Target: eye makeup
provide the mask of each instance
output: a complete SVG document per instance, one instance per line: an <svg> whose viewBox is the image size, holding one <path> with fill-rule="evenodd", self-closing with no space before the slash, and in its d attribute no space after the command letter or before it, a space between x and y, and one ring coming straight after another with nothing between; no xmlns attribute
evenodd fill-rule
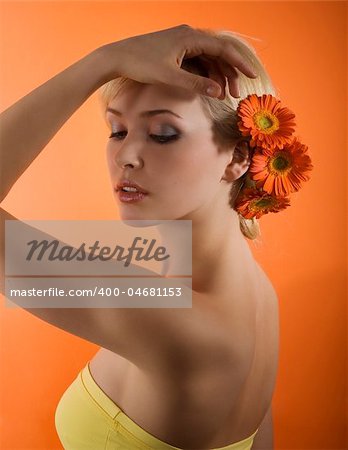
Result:
<svg viewBox="0 0 348 450"><path fill-rule="evenodd" d="M171 125L167 124L159 125L153 127L149 127L157 131L154 133L149 133L149 136L156 142L160 144L165 144L177 140L181 137L181 132ZM117 131L117 127L113 124L111 124L112 133L109 137L110 139L121 140L127 135L127 130L121 130Z"/></svg>
<svg viewBox="0 0 348 450"><path fill-rule="evenodd" d="M177 140L180 138L180 134L160 135L151 134L149 135L156 143L161 144L166 144ZM114 139L118 141L123 139L124 134L128 134L127 133L126 131L122 131L118 132L112 132L110 136L109 135L109 139Z"/></svg>

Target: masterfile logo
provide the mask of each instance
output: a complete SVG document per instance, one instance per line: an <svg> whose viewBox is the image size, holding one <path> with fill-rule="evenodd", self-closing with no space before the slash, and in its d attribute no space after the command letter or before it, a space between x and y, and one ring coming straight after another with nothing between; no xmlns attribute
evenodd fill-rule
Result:
<svg viewBox="0 0 348 450"><path fill-rule="evenodd" d="M6 306L66 308L71 307L109 307L154 308L192 307L192 221L109 221L6 221L5 234L5 272Z"/></svg>

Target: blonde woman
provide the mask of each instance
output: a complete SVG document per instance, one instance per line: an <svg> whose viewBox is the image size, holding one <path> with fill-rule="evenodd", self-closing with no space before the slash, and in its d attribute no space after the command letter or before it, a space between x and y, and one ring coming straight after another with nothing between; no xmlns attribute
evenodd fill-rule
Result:
<svg viewBox="0 0 348 450"><path fill-rule="evenodd" d="M1 114L1 200L5 197L15 182L74 112L100 87L106 122L111 132L107 147L109 173L121 219L149 219L192 220L192 249L193 285L191 309L176 309L28 309L33 315L102 347L91 359L64 393L57 407L55 418L57 433L66 450L137 449L226 449L240 450L273 449L272 409L271 404L278 364L278 315L277 296L270 281L255 260L245 239L256 239L259 233L257 221L245 219L232 207L250 165L249 149L236 126L236 109L240 100L250 94L274 93L269 77L252 48L234 33L194 29L186 25L132 37L103 46L93 51L18 101ZM1 208L2 229L1 254L4 259L4 219L17 219ZM144 194L123 192L126 185L134 186Z"/></svg>

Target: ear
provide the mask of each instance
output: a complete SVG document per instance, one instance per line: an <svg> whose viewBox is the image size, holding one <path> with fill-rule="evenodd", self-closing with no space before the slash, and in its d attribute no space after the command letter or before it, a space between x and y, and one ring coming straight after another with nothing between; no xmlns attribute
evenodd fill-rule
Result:
<svg viewBox="0 0 348 450"><path fill-rule="evenodd" d="M239 178L249 169L251 161L251 154L249 145L247 140L241 140L237 142L233 151L232 159L225 169L224 175L221 179L229 182L233 182Z"/></svg>

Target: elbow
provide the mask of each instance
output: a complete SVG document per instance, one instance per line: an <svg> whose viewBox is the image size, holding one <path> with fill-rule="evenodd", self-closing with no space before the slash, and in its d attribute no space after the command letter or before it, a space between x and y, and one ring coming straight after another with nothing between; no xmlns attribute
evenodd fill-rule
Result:
<svg viewBox="0 0 348 450"><path fill-rule="evenodd" d="M9 186L4 183L4 179L3 174L1 174L0 187L0 205L5 198L6 198L12 187L13 186Z"/></svg>

